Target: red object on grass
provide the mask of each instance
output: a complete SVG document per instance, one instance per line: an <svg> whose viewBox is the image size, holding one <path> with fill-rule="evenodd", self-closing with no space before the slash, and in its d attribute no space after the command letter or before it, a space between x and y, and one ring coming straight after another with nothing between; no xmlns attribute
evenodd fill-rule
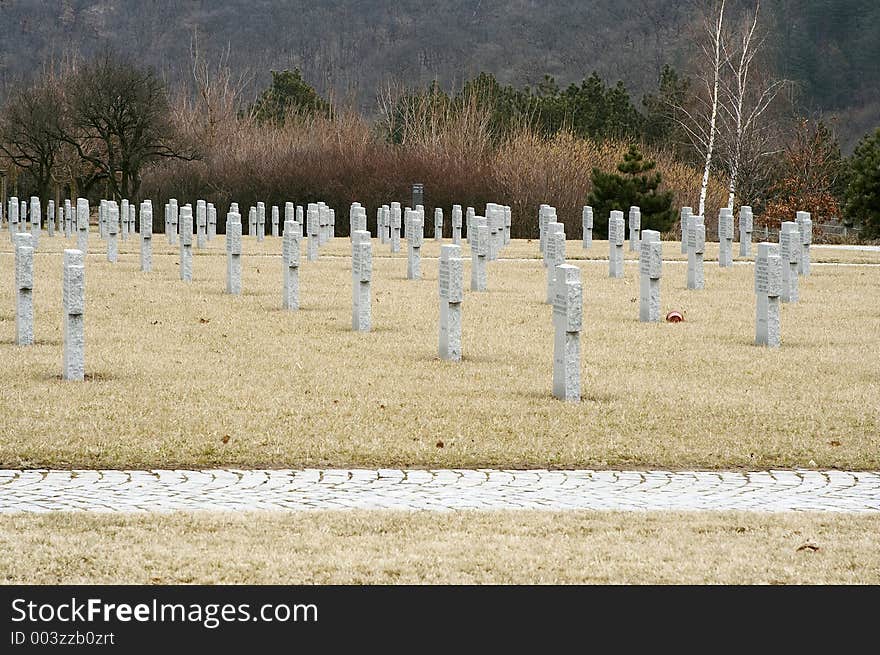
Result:
<svg viewBox="0 0 880 655"><path fill-rule="evenodd" d="M684 317L680 312L676 311L670 311L666 316L666 321L669 322L676 323L684 321Z"/></svg>

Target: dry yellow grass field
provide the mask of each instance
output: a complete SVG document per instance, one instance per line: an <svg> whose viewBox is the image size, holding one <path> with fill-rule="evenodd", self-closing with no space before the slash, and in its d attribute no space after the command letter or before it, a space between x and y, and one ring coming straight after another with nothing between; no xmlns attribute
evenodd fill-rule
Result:
<svg viewBox="0 0 880 655"><path fill-rule="evenodd" d="M0 349L0 467L108 468L367 466L466 467L788 468L880 468L880 354L880 266L819 266L801 285L801 303L782 306L782 348L774 352L754 346L753 267L741 264L725 271L707 262L705 291L687 292L683 263L666 264L662 284L662 312L681 310L688 320L680 324L639 324L637 263L629 261L624 280L609 280L606 263L581 261L580 242L568 242L569 256L582 267L584 287L582 354L583 403L562 405L551 397L552 338L551 309L543 303L546 273L538 260L490 262L488 293L466 293L463 309L463 362L449 363L437 359L437 244L426 238L422 281L405 280L405 253L393 257L374 239L373 333L352 333L349 239L337 237L317 263L302 261L300 312L282 312L280 238L258 243L245 236L242 297L225 296L225 251L222 236L194 256L194 283L179 281L176 251L157 233L152 274L138 271L138 239L121 244L119 264L106 263L105 244L92 234L86 272L86 383L61 382L61 238L43 235L36 259L36 345L14 347L14 305L11 244L5 231L0 238ZM880 253L815 250L814 260L880 262ZM503 256L536 258L537 242L515 241ZM605 257L607 243L597 241L589 256ZM679 260L678 244L669 242L664 251Z"/></svg>
<svg viewBox="0 0 880 655"><path fill-rule="evenodd" d="M405 513L401 512L307 512L286 514L210 514L124 515L68 514L0 516L0 582L26 584L174 584L178 583L317 584L647 583L662 584L880 584L880 517L821 514L534 512Z"/></svg>

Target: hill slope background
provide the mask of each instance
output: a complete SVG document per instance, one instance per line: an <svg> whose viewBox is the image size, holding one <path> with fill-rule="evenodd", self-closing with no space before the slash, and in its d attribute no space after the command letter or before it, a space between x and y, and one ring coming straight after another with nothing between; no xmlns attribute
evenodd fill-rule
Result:
<svg viewBox="0 0 880 655"><path fill-rule="evenodd" d="M321 92L352 99L367 113L375 107L376 91L387 84L424 85L435 79L450 88L481 71L493 72L502 83L537 84L548 73L564 84L582 79L595 70L609 82L624 81L636 101L654 87L665 62L686 72L694 54L692 35L698 29L695 0L450 0L429 5L415 0L334 0L310 1L260 0L0 0L0 88L31 75L52 61L72 53L88 56L109 46L161 71L172 83L188 79L192 42L210 59L227 53L230 66L250 79L250 94L269 84L269 70L298 67ZM762 6L769 58L776 74L796 82L795 100L802 111L833 116L845 151L850 151L860 136L880 123L880 4L873 0L778 0ZM753 3L731 0L731 12Z"/></svg>

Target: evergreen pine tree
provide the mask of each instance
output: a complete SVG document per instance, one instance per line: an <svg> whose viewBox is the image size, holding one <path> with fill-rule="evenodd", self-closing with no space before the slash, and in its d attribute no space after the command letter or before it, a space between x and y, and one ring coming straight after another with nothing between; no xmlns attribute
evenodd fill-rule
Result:
<svg viewBox="0 0 880 655"><path fill-rule="evenodd" d="M658 191L661 180L660 172L653 172L657 164L651 160L645 160L639 149L632 145L617 168L618 173L606 173L594 167L592 175L593 189L586 202L594 208L594 229L597 233L607 235L608 220L612 210L621 210L626 216L630 207L634 205L640 207L641 229L654 229L662 232L670 229L675 219L675 213L672 206L672 193Z"/></svg>
<svg viewBox="0 0 880 655"><path fill-rule="evenodd" d="M861 225L864 237L871 238L880 237L880 128L872 134L863 138L854 152L849 162L848 183L845 195L845 217L854 224Z"/></svg>
<svg viewBox="0 0 880 655"><path fill-rule="evenodd" d="M254 117L260 122L269 122L279 124L283 124L288 112L309 116L314 115L320 115L329 116L331 112L330 106L303 78L298 68L293 70L271 71L272 79L271 85L268 89L264 90L252 109Z"/></svg>

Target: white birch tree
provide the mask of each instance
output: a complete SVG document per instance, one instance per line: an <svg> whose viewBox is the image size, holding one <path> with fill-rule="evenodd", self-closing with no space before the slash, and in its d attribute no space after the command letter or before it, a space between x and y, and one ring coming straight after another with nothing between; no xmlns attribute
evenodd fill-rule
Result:
<svg viewBox="0 0 880 655"><path fill-rule="evenodd" d="M722 98L720 103L721 119L724 135L723 157L729 178L727 207L732 211L738 194L741 177L751 175L760 168L760 161L775 152L771 145L772 137L763 118L784 84L784 79L766 82L758 77L754 69L755 60L763 44L763 39L756 36L761 2L756 2L754 13L746 15L737 39L729 45L722 40L727 75L722 76L721 83Z"/></svg>
<svg viewBox="0 0 880 655"><path fill-rule="evenodd" d="M724 24L725 0L721 0L706 16L699 45L702 56L695 76L700 82L699 92L694 96L692 105L673 107L676 120L688 136L694 148L704 163L699 196L698 209L699 215L705 215L705 204L717 138L721 79L726 65L724 39Z"/></svg>

